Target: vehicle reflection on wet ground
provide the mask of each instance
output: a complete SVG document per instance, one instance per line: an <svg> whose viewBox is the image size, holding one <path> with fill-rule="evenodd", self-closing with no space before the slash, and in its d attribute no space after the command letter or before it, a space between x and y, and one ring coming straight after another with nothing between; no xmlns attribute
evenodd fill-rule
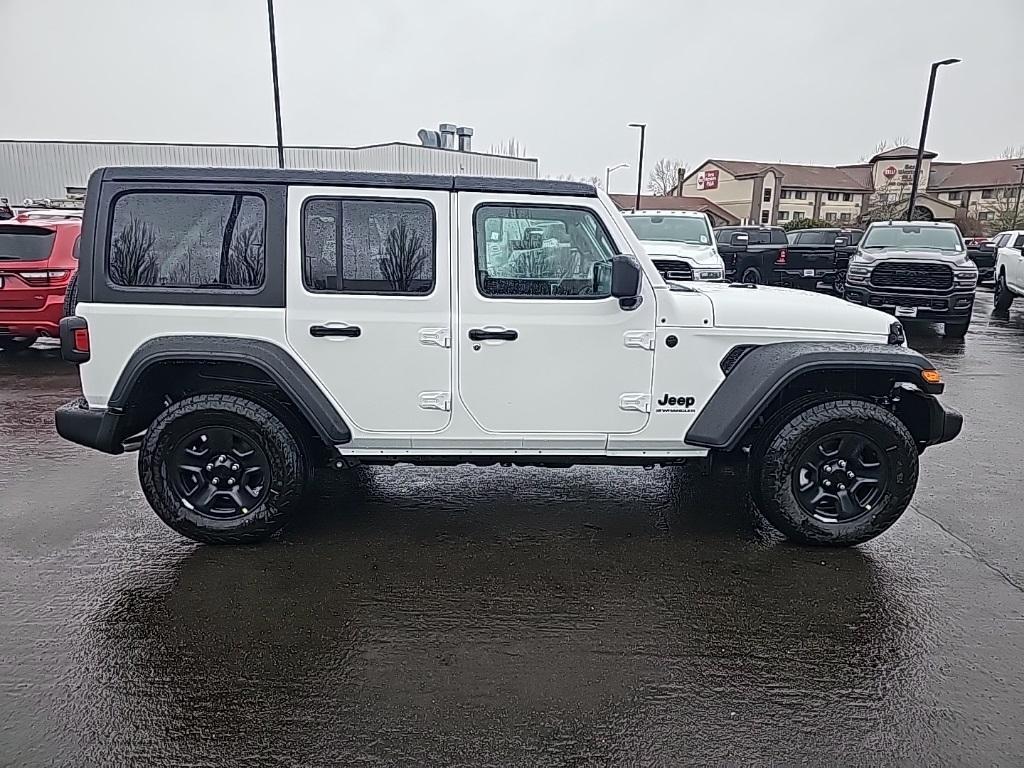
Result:
<svg viewBox="0 0 1024 768"><path fill-rule="evenodd" d="M62 442L52 431L52 408L78 394L77 376L49 349L0 358L0 739L4 764L98 765L426 763L465 764L1015 764L1024 750L1024 576L1019 381L1023 370L1024 312L990 318L990 294L984 293L966 342L947 341L933 328L911 329L910 344L930 356L948 379L947 401L967 414L963 437L927 452L914 507L887 535L857 549L821 550L790 546L746 510L743 467L724 464L707 480L696 469L368 468L328 477L307 515L273 544L222 549L191 544L166 529L144 503L134 472L135 456L107 457Z"/></svg>

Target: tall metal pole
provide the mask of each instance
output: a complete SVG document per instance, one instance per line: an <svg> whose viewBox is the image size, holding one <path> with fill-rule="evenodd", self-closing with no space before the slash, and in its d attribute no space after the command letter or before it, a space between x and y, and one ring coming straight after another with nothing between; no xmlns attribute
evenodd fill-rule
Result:
<svg viewBox="0 0 1024 768"><path fill-rule="evenodd" d="M940 66L958 63L960 59L948 59L931 64L930 74L921 131L907 212L907 220L912 221L915 206L924 151L937 71Z"/></svg>
<svg viewBox="0 0 1024 768"><path fill-rule="evenodd" d="M279 84L274 9L273 0L267 0L267 4L272 72L273 89L276 125L278 167L283 169L285 167Z"/></svg>
<svg viewBox="0 0 1024 768"><path fill-rule="evenodd" d="M641 196L643 176L643 162L645 142L645 136L646 124L632 123L628 127L635 127L640 129L639 152L636 196L635 201L634 210L640 210L641 206Z"/></svg>
<svg viewBox="0 0 1024 768"><path fill-rule="evenodd" d="M1024 188L1024 164L1019 164L1014 167L1022 172L1017 188L1015 204L1015 213L1012 228L1016 228L1017 226L1020 214L1020 204L1022 188Z"/></svg>
<svg viewBox="0 0 1024 768"><path fill-rule="evenodd" d="M621 163L614 166L606 167L606 171L605 188L606 193L610 193L610 173L617 169L624 168L629 168L628 163Z"/></svg>

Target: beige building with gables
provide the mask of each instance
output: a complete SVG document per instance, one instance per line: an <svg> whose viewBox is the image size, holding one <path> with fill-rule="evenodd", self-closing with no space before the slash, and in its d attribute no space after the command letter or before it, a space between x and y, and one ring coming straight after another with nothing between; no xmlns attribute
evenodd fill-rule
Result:
<svg viewBox="0 0 1024 768"><path fill-rule="evenodd" d="M672 193L679 195L704 198L745 223L780 224L802 218L813 218L834 223L838 226L856 224L864 213L871 210L898 209L898 204L908 199L916 160L916 148L902 146L877 154L866 163L838 166L824 166L709 159L686 176ZM1024 172L1024 159L998 160L969 163L939 162L935 152L924 152L916 219L952 220L970 216L983 226L1014 208Z"/></svg>

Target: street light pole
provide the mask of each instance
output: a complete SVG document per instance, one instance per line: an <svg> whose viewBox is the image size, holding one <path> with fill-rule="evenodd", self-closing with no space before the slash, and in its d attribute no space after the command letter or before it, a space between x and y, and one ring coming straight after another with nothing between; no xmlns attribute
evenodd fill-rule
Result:
<svg viewBox="0 0 1024 768"><path fill-rule="evenodd" d="M267 6L269 26L269 33L274 101L276 125L278 168L285 168L284 157L282 123L280 99L276 39L274 9L273 0L267 0Z"/></svg>
<svg viewBox="0 0 1024 768"><path fill-rule="evenodd" d="M605 190L606 193L610 193L610 173L615 170L622 168L627 168L629 167L628 163L621 163L614 166L606 167Z"/></svg>
<svg viewBox="0 0 1024 768"><path fill-rule="evenodd" d="M643 159L644 153L646 124L636 123L630 123L629 127L640 128L639 151L639 155L637 177L637 186L634 210L639 210L641 206L641 196L643 173Z"/></svg>
<svg viewBox="0 0 1024 768"><path fill-rule="evenodd" d="M1017 189L1015 204L1015 213L1012 228L1016 228L1017 227L1020 214L1020 205L1022 188L1024 188L1024 163L1015 165L1015 169L1020 170L1021 174Z"/></svg>
<svg viewBox="0 0 1024 768"><path fill-rule="evenodd" d="M907 214L907 220L912 222L919 184L920 174L924 151L937 71L940 66L960 63L959 59L952 58L932 63L931 68L920 137Z"/></svg>

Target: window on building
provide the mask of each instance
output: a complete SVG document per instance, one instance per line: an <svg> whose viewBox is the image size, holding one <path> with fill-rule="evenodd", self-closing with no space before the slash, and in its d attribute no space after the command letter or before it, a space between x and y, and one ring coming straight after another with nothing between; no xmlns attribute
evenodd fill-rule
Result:
<svg viewBox="0 0 1024 768"><path fill-rule="evenodd" d="M842 201L845 202L851 202L853 198L853 197L852 193L842 193Z"/></svg>
<svg viewBox="0 0 1024 768"><path fill-rule="evenodd" d="M797 220L805 218L804 212L800 211L794 211L792 214L792 218L793 220Z"/></svg>
<svg viewBox="0 0 1024 768"><path fill-rule="evenodd" d="M962 191L952 191L947 193L947 198L952 201L957 201L961 200Z"/></svg>
<svg viewBox="0 0 1024 768"><path fill-rule="evenodd" d="M990 188L988 189L983 189L981 192L981 199L991 199L995 198L996 194L996 190Z"/></svg>
<svg viewBox="0 0 1024 768"><path fill-rule="evenodd" d="M977 217L979 221L985 221L989 220L990 216L990 212L986 211L978 211Z"/></svg>
<svg viewBox="0 0 1024 768"><path fill-rule="evenodd" d="M761 213L760 219L762 224L768 224L770 220L770 211L764 209Z"/></svg>
<svg viewBox="0 0 1024 768"><path fill-rule="evenodd" d="M839 200L839 193L835 192L828 192L827 197L828 201L832 201L834 202Z"/></svg>
<svg viewBox="0 0 1024 768"><path fill-rule="evenodd" d="M433 290L435 267L434 208L424 201L377 200L354 198L313 198L303 207L303 281L308 289L316 292L394 294L427 294Z"/></svg>
<svg viewBox="0 0 1024 768"><path fill-rule="evenodd" d="M802 190L796 190L794 193L795 198L799 200L805 200L807 195L806 191Z"/></svg>
<svg viewBox="0 0 1024 768"><path fill-rule="evenodd" d="M845 213L845 212L840 214L839 218L841 222L849 222L851 218L851 217L850 213Z"/></svg>
<svg viewBox="0 0 1024 768"><path fill-rule="evenodd" d="M765 187L763 191L763 202L770 202L772 198L772 189L769 187Z"/></svg>
<svg viewBox="0 0 1024 768"><path fill-rule="evenodd" d="M831 222L836 221L838 217L836 212L827 212L825 215L825 220Z"/></svg>
<svg viewBox="0 0 1024 768"><path fill-rule="evenodd" d="M778 213L778 221L785 221L789 220L790 215L789 211L780 210Z"/></svg>
<svg viewBox="0 0 1024 768"><path fill-rule="evenodd" d="M585 209L518 205L514 206L484 205L477 209L474 215L476 266L479 292L484 296L504 298L557 297L604 298L610 296L611 284L610 260L617 252L609 236L593 212Z"/></svg>
<svg viewBox="0 0 1024 768"><path fill-rule="evenodd" d="M792 194L791 190L784 189L780 191L780 199L790 199Z"/></svg>
<svg viewBox="0 0 1024 768"><path fill-rule="evenodd" d="M207 290L249 290L262 288L265 278L265 255L266 203L260 196L243 193L165 193L133 192L120 196L114 204L107 261L107 274L113 285L140 288L191 288Z"/></svg>

